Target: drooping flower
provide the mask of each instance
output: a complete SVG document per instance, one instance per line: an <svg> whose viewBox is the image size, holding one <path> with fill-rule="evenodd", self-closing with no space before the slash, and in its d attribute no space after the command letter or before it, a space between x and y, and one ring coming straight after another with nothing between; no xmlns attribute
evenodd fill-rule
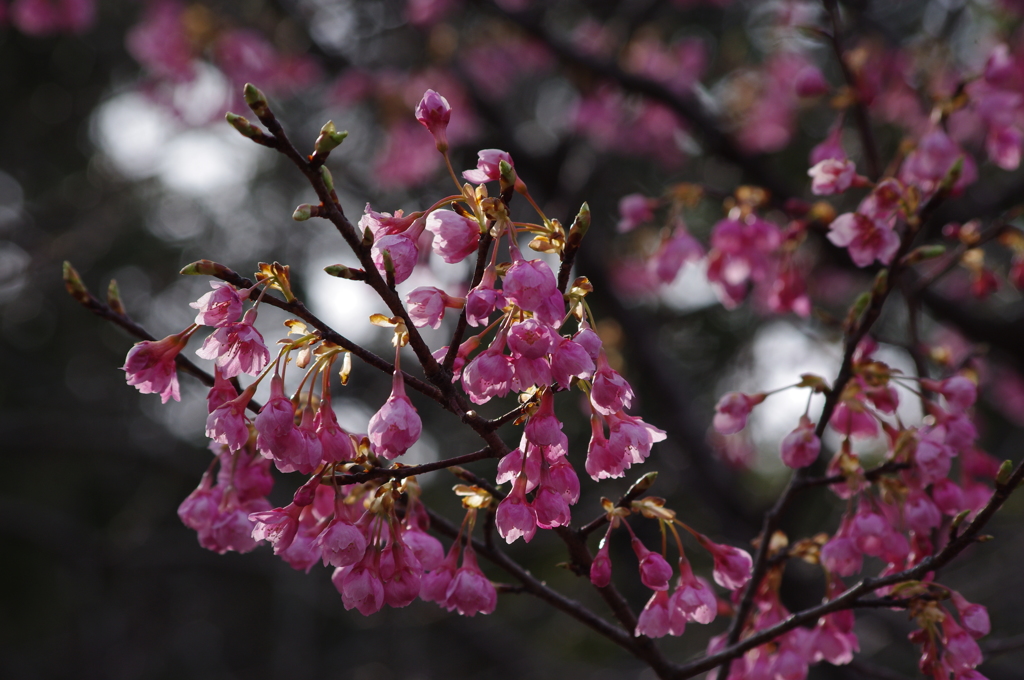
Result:
<svg viewBox="0 0 1024 680"><path fill-rule="evenodd" d="M170 398L180 402L179 386L177 378L175 359L187 343L193 329L190 329L157 341L143 341L135 344L128 353L124 367L127 384L134 386L143 394L155 393L160 395L162 403L166 403Z"/></svg>
<svg viewBox="0 0 1024 680"><path fill-rule="evenodd" d="M500 309L507 304L502 291L494 288L497 278L496 269L492 266L488 266L485 270L480 284L470 290L467 296L465 305L467 322L474 327L487 324L490 314L496 309Z"/></svg>
<svg viewBox="0 0 1024 680"><path fill-rule="evenodd" d="M611 558L610 560L608 534L602 539L599 549L592 562L589 577L592 584L597 587L601 588L606 587L610 584L612 571Z"/></svg>
<svg viewBox="0 0 1024 680"><path fill-rule="evenodd" d="M254 306L247 311L240 322L219 327L205 340L203 346L195 353L202 358L209 360L215 360L226 378L231 378L243 373L256 376L269 364L269 352L262 336L253 325L258 315Z"/></svg>
<svg viewBox="0 0 1024 680"><path fill-rule="evenodd" d="M275 555L289 547L294 539L298 530L300 513L302 508L293 503L284 508L276 508L266 511L251 513L248 518L255 523L252 532L252 537L257 541L265 540L273 544Z"/></svg>
<svg viewBox="0 0 1024 680"><path fill-rule="evenodd" d="M711 554L714 560L713 579L721 586L730 590L736 590L744 586L751 576L753 561L748 552L732 546L717 544L702 536L701 543Z"/></svg>
<svg viewBox="0 0 1024 680"><path fill-rule="evenodd" d="M594 375L591 392L591 402L595 410L603 415L612 415L631 405L634 394L628 382L616 371L609 367L606 355L602 352L598 355L597 370Z"/></svg>
<svg viewBox="0 0 1024 680"><path fill-rule="evenodd" d="M639 561L639 569L642 583L653 590L662 591L667 591L673 572L672 568L661 554L648 550L637 537L633 536L631 545Z"/></svg>
<svg viewBox="0 0 1024 680"><path fill-rule="evenodd" d="M478 566L474 550L468 545L464 551L462 565L455 574L448 586L446 594L446 605L449 610L457 610L460 615L469 616L474 616L478 613L489 614L493 612L497 601L497 591Z"/></svg>
<svg viewBox="0 0 1024 680"><path fill-rule="evenodd" d="M817 460L820 452L821 442L815 433L815 426L806 415L801 417L799 425L782 440L780 447L780 456L785 465L791 468L796 469L810 465Z"/></svg>
<svg viewBox="0 0 1024 680"><path fill-rule="evenodd" d="M391 394L383 406L369 421L368 436L375 453L386 460L391 460L403 454L419 439L422 429L422 423L414 406L406 395L404 379L400 369L396 366Z"/></svg>
<svg viewBox="0 0 1024 680"><path fill-rule="evenodd" d="M526 475L520 475L516 480L512 490L499 504L495 513L495 524L500 535L510 544L521 537L529 544L537 530L537 514L526 498Z"/></svg>
<svg viewBox="0 0 1024 680"><path fill-rule="evenodd" d="M477 404L485 403L495 396L501 397L508 393L513 377L513 370L508 356L502 354L501 349L502 341L499 345L497 339L490 347L479 354L466 365L462 374L463 388L472 401Z"/></svg>
<svg viewBox="0 0 1024 680"><path fill-rule="evenodd" d="M241 449L249 439L249 422L245 414L249 402L253 394L252 390L247 389L239 396L224 403L209 414L206 425L206 436L219 443L227 445L230 451L235 451Z"/></svg>
<svg viewBox="0 0 1024 680"><path fill-rule="evenodd" d="M384 602L384 589L374 562L376 550L373 546L368 546L362 559L354 565L337 569L332 576L332 582L340 593L346 610L357 609L363 616L368 616L380 610Z"/></svg>
<svg viewBox="0 0 1024 680"><path fill-rule="evenodd" d="M340 462L352 460L355 456L355 452L351 437L339 424L335 413L331 405L330 394L326 392L320 403L315 422L317 435L321 445L323 462Z"/></svg>
<svg viewBox="0 0 1024 680"><path fill-rule="evenodd" d="M719 433L725 435L734 434L745 428L747 419L755 406L764 401L766 395L759 393L750 395L738 392L731 392L724 395L716 405L716 411L713 421L713 427Z"/></svg>
<svg viewBox="0 0 1024 680"><path fill-rule="evenodd" d="M652 596L645 606L638 618L635 635L643 635L653 638L663 637L668 634L676 636L682 635L685 629L686 619L677 608L671 607L667 590L655 590Z"/></svg>

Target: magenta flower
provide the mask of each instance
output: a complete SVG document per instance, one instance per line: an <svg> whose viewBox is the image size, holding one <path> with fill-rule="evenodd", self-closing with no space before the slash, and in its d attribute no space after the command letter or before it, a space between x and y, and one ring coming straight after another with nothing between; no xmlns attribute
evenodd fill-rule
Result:
<svg viewBox="0 0 1024 680"><path fill-rule="evenodd" d="M701 544L712 554L714 562L713 577L716 583L729 590L736 590L744 586L751 576L752 564L752 557L745 551L731 546L717 544L702 536Z"/></svg>
<svg viewBox="0 0 1024 680"><path fill-rule="evenodd" d="M498 350L493 343L489 348L478 355L465 366L462 376L463 389L473 402L477 404L485 403L495 396L501 397L508 393L513 377L513 371L509 357L501 353L500 344Z"/></svg>
<svg viewBox="0 0 1024 680"><path fill-rule="evenodd" d="M621 412L607 417L610 431L609 438L609 446L616 454L623 457L624 469L628 469L633 464L640 464L649 456L653 444L664 440L667 436L664 431L645 422L641 418L631 416Z"/></svg>
<svg viewBox="0 0 1024 680"><path fill-rule="evenodd" d="M266 458L283 459L282 452L295 444L291 443L298 437L295 424L295 404L285 395L283 378L276 374L271 381L271 394L254 421L254 426L257 432L257 448Z"/></svg>
<svg viewBox="0 0 1024 680"><path fill-rule="evenodd" d="M442 564L445 554L441 542L418 527L405 528L401 535L402 542L410 549L424 570L434 570Z"/></svg>
<svg viewBox="0 0 1024 680"><path fill-rule="evenodd" d="M766 395L759 393L751 395L738 392L731 392L724 395L716 405L716 413L713 419L713 427L719 433L725 435L735 434L745 428L747 420L754 407L764 401Z"/></svg>
<svg viewBox="0 0 1024 680"><path fill-rule="evenodd" d="M432 89L427 89L416 107L415 116L418 121L425 126L434 138L436 147L442 154L448 150L448 143L446 131L451 117L451 107L446 99Z"/></svg>
<svg viewBox="0 0 1024 680"><path fill-rule="evenodd" d="M562 431L563 424L557 419L554 410L554 397L550 391L545 391L541 397L540 405L537 411L531 416L524 429L526 440L538 446L548 446L561 444L567 449L567 441L566 436Z"/></svg>
<svg viewBox="0 0 1024 680"><path fill-rule="evenodd" d="M653 590L667 591L673 572L672 568L661 554L648 550L638 538L634 536L631 543L634 551L639 561L639 569L642 583Z"/></svg>
<svg viewBox="0 0 1024 680"><path fill-rule="evenodd" d="M644 635L651 638L663 637L668 634L676 636L682 635L685 629L685 618L677 608L670 606L669 597L666 590L656 590L639 616L635 632L637 636Z"/></svg>
<svg viewBox="0 0 1024 680"><path fill-rule="evenodd" d="M457 541L452 546L442 562L424 575L421 583L420 596L424 601L435 602L440 606L447 608L447 591L457 571L460 545Z"/></svg>
<svg viewBox="0 0 1024 680"><path fill-rule="evenodd" d="M381 554L380 565L380 574L383 582L385 602L392 608L401 608L409 605L420 594L423 569L415 555L407 551L401 541L397 541L388 546Z"/></svg>
<svg viewBox="0 0 1024 680"><path fill-rule="evenodd" d="M652 208L657 205L657 200L649 198L640 194L628 194L619 200L618 207L620 218L617 227L618 233L626 233L632 231L642 224L654 220L654 214Z"/></svg>
<svg viewBox="0 0 1024 680"><path fill-rule="evenodd" d="M584 348L573 340L568 338L561 338L553 348L551 366L553 379L564 388L568 389L572 386L574 378L588 379L593 375L596 367L590 356Z"/></svg>
<svg viewBox="0 0 1024 680"><path fill-rule="evenodd" d="M213 411L226 402L237 397L238 393L233 384L223 376L219 368L215 365L214 369L215 375L215 383L208 393L207 398L208 412L212 413Z"/></svg>
<svg viewBox="0 0 1024 680"><path fill-rule="evenodd" d="M510 544L521 537L529 544L537 530L537 514L535 510L526 499L526 475L520 475L517 479L511 492L499 503L495 515L495 524L500 535Z"/></svg>
<svg viewBox="0 0 1024 680"><path fill-rule="evenodd" d="M596 362L603 348L603 344L598 334L584 321L580 325L580 329L572 338L574 342L583 347L589 356Z"/></svg>
<svg viewBox="0 0 1024 680"><path fill-rule="evenodd" d="M831 224L827 237L834 245L848 249L850 257L858 267L866 267L876 260L884 264L889 264L899 247L900 238L888 224L870 218L858 212L841 214Z"/></svg>
<svg viewBox="0 0 1024 680"><path fill-rule="evenodd" d="M511 359L513 370L513 377L510 385L512 390L516 392L523 392L534 386L549 386L553 380L550 363L546 358L530 359L520 356Z"/></svg>
<svg viewBox="0 0 1024 680"><path fill-rule="evenodd" d="M829 426L839 433L856 438L868 438L878 436L879 432L878 422L862 401L855 399L849 399L838 403L829 421Z"/></svg>
<svg viewBox="0 0 1024 680"><path fill-rule="evenodd" d="M251 513L248 518L255 523L252 532L252 537L257 541L265 540L273 544L275 555L289 547L294 539L298 530L300 513L302 508L293 503L284 508L275 508L271 510Z"/></svg>
<svg viewBox="0 0 1024 680"><path fill-rule="evenodd" d="M450 210L436 210L427 217L424 227L434 235L432 250L447 263L451 264L461 262L476 251L480 240L480 225L475 221Z"/></svg>
<svg viewBox="0 0 1024 680"><path fill-rule="evenodd" d="M513 246L512 251L513 263L506 273L503 280L503 292L506 298L521 308L528 311L536 311L551 298L552 294L561 295L558 291L555 277L548 264L541 259L529 260L524 260L517 247Z"/></svg>
<svg viewBox="0 0 1024 680"><path fill-rule="evenodd" d="M599 417L595 415L591 418L592 436L589 444L585 467L586 472L596 481L607 478L615 478L623 476L624 470L630 466L630 460L623 449L613 449L604 435L604 428Z"/></svg>
<svg viewBox="0 0 1024 680"><path fill-rule="evenodd" d="M569 505L573 505L579 500L580 492L580 482L575 470L567 458L561 457L559 461L547 467L543 474L544 483L547 487L560 493Z"/></svg>
<svg viewBox="0 0 1024 680"><path fill-rule="evenodd" d="M336 415L331 406L329 393L325 393L325 397L321 399L315 422L317 435L321 444L322 458L324 462L340 462L352 460L355 456L355 452L351 437L338 423Z"/></svg>
<svg viewBox="0 0 1024 680"><path fill-rule="evenodd" d="M187 496L180 505L177 511L179 517L186 526L200 533L208 532L214 521L219 515L219 506L222 496L222 489L211 486L211 477L206 473L197 488Z"/></svg>
<svg viewBox="0 0 1024 680"><path fill-rule="evenodd" d="M386 235L374 242L371 251L374 264L382 277L386 277L386 264L384 258L384 252L389 255L393 267L395 284L400 284L410 277L419 259L419 252L416 240L407 233L392 235Z"/></svg>
<svg viewBox="0 0 1024 680"><path fill-rule="evenodd" d="M243 317L242 321L219 327L206 339L203 345L196 353L201 358L214 361L222 370L225 378L231 378L243 373L256 376L269 364L269 353L262 336L253 326L257 313L255 308L250 308Z"/></svg>
<svg viewBox="0 0 1024 680"><path fill-rule="evenodd" d="M514 354L531 359L539 359L549 354L554 344L560 339L551 327L533 318L529 318L521 322L515 324L509 329L507 337L508 345Z"/></svg>
<svg viewBox="0 0 1024 680"><path fill-rule="evenodd" d="M966 154L941 128L937 127L921 137L916 148L906 157L899 171L899 179L905 184L915 184L927 195L935 191L957 161L962 159L963 165L960 177L954 186L954 190L958 191L977 180L977 169L971 156Z"/></svg>
<svg viewBox="0 0 1024 680"><path fill-rule="evenodd" d="M367 202L363 215L358 222L360 236L362 235L368 228L376 240L389 235L396 235L407 231L422 213L413 213L409 215L404 215L402 210L397 210L394 214L375 212Z"/></svg>
<svg viewBox="0 0 1024 680"><path fill-rule="evenodd" d="M373 546L368 546L361 561L351 566L338 568L332 576L332 582L342 596L342 600L346 610L357 609L363 616L368 616L380 610L384 603L384 589L374 562L376 551Z"/></svg>
<svg viewBox="0 0 1024 680"><path fill-rule="evenodd" d="M561 493L542 484L536 491L532 505L535 511L537 526L543 529L549 529L561 526L567 526L571 519L570 507Z"/></svg>
<svg viewBox="0 0 1024 680"><path fill-rule="evenodd" d="M189 304L199 311L195 320L196 324L218 327L222 327L234 323L242 312L242 299L237 290L229 284L217 281L211 281L210 285L214 289L200 297L198 301Z"/></svg>
<svg viewBox="0 0 1024 680"><path fill-rule="evenodd" d="M816 195L830 195L844 192L853 184L856 177L856 166L850 159L826 159L821 161L808 170L808 174L812 179L811 192Z"/></svg>
<svg viewBox="0 0 1024 680"><path fill-rule="evenodd" d="M226 445L232 451L236 451L244 447L250 437L249 426L249 421L245 414L247 406L253 394L251 390L245 390L243 394L222 404L209 414L206 425L206 436L219 443Z"/></svg>
<svg viewBox="0 0 1024 680"><path fill-rule="evenodd" d="M609 551L608 533L600 543L599 549L593 560L589 574L590 581L594 586L602 588L607 586L611 583L612 568Z"/></svg>
<svg viewBox="0 0 1024 680"><path fill-rule="evenodd" d="M370 420L368 434L372 446L375 453L386 460L391 460L405 453L419 438L422 431L422 423L415 408L406 395L404 379L400 370L396 367L393 379L393 386L391 394L383 406Z"/></svg>
<svg viewBox="0 0 1024 680"><path fill-rule="evenodd" d="M170 398L180 402L179 386L177 377L175 359L187 343L193 329L190 329L157 341L144 341L137 343L129 350L124 368L127 384L134 386L143 394L155 393L160 395L162 403L166 403Z"/></svg>
<svg viewBox="0 0 1024 680"><path fill-rule="evenodd" d="M658 250L651 260L650 267L657 280L665 284L670 284L676 279L684 264L701 260L705 254L702 246L686 229L680 221L675 228L671 236L663 240Z"/></svg>
<svg viewBox="0 0 1024 680"><path fill-rule="evenodd" d="M810 465L817 460L821 446L820 440L815 433L815 426L805 414L800 420L798 427L784 438L780 446L780 456L785 465L791 468L796 469Z"/></svg>
<svg viewBox="0 0 1024 680"><path fill-rule="evenodd" d="M859 572L862 567L863 555L849 535L850 522L847 518L841 522L840 528L822 548L821 553L821 561L825 568L838 576L849 576Z"/></svg>
<svg viewBox="0 0 1024 680"><path fill-rule="evenodd" d="M462 176L468 181L476 184L480 184L490 181L498 181L500 174L499 163L503 160L514 167L514 163L511 157L507 152L497 149L486 149L478 151L478 163L476 169L464 171Z"/></svg>
<svg viewBox="0 0 1024 680"><path fill-rule="evenodd" d="M670 599L670 606L679 610L687 620L703 624L712 622L717 614L717 600L711 586L705 581L694 576L691 566L685 558L681 557L679 561L680 575L677 586Z"/></svg>
<svg viewBox="0 0 1024 680"><path fill-rule="evenodd" d="M938 393L945 397L947 403L954 411L962 413L973 405L977 397L977 387L974 382L962 375L956 375L941 381L922 379L921 383L924 388Z"/></svg>
<svg viewBox="0 0 1024 680"><path fill-rule="evenodd" d="M928 535L933 528L938 527L942 520L942 514L934 502L924 493L918 490L910 493L902 507L904 520L909 529L921 535Z"/></svg>
<svg viewBox="0 0 1024 680"><path fill-rule="evenodd" d="M474 616L478 613L489 614L493 612L497 601L497 593L494 587L479 568L474 551L468 545L463 556L463 561L462 565L455 574L448 586L446 594L446 606L449 611L457 610L459 614L466 616Z"/></svg>
<svg viewBox="0 0 1024 680"><path fill-rule="evenodd" d="M982 654L978 645L970 634L956 623L952 616L946 616L941 623L944 636L945 650L945 661L956 671L963 671L973 669L983 661Z"/></svg>
<svg viewBox="0 0 1024 680"><path fill-rule="evenodd" d="M502 291L493 288L498 278L494 266L488 266L485 270L481 282L468 293L465 306L467 321L473 327L487 324L490 314L496 309L503 308L507 303Z"/></svg>
<svg viewBox="0 0 1024 680"><path fill-rule="evenodd" d="M594 375L591 393L591 402L595 410L602 415L610 416L631 405L634 394L628 382L616 371L609 367L605 354L601 352L598 358L598 369Z"/></svg>
<svg viewBox="0 0 1024 680"><path fill-rule="evenodd" d="M707 276L723 304L730 309L736 307L746 297L749 283L763 281L769 274L773 258L782 241L781 233L775 225L755 217L742 222L734 219L721 220L712 228Z"/></svg>
<svg viewBox="0 0 1024 680"><path fill-rule="evenodd" d="M976 639L983 637L989 634L991 627L989 616L987 610L983 605L970 603L958 591L951 591L951 598L960 616L963 627L970 635Z"/></svg>

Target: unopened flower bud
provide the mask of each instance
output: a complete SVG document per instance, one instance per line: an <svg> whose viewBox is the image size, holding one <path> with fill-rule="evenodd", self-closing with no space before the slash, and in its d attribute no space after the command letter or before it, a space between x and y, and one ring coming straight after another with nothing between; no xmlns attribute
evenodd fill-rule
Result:
<svg viewBox="0 0 1024 680"><path fill-rule="evenodd" d="M264 93L249 82L244 86L243 95L246 103L262 122L266 116L270 116L268 101Z"/></svg>
<svg viewBox="0 0 1024 680"><path fill-rule="evenodd" d="M583 238L586 234L591 224L591 213L588 203L584 202L581 207L570 228L567 240L567 245L571 248L578 248Z"/></svg>
<svg viewBox="0 0 1024 680"><path fill-rule="evenodd" d="M334 186L333 177L329 169L325 166L321 166L320 170L321 178L328 192L334 192Z"/></svg>
<svg viewBox="0 0 1024 680"><path fill-rule="evenodd" d="M87 304L91 297L87 289L81 279L79 274L68 261L64 261L63 266L63 277L67 291L75 300L83 304Z"/></svg>
<svg viewBox="0 0 1024 680"><path fill-rule="evenodd" d="M366 274L364 270L355 268L351 268L340 264L326 266L324 270L328 275L351 280L365 280Z"/></svg>
<svg viewBox="0 0 1024 680"><path fill-rule="evenodd" d="M224 279L236 275L234 271L219 263L205 259L201 259L187 265L179 271L180 275L201 275L212 276Z"/></svg>
<svg viewBox="0 0 1024 680"><path fill-rule="evenodd" d="M322 128L313 148L317 154L322 156L327 154L340 145L345 140L348 135L348 131L337 131L333 121L328 121Z"/></svg>
<svg viewBox="0 0 1024 680"><path fill-rule="evenodd" d="M905 264L916 264L920 262L938 257L945 253L946 249L944 245L934 244L919 247L915 249L904 258Z"/></svg>
<svg viewBox="0 0 1024 680"><path fill-rule="evenodd" d="M512 165L502 158L498 163L500 187L501 191L503 192L514 186L517 179L517 175Z"/></svg>
<svg viewBox="0 0 1024 680"><path fill-rule="evenodd" d="M120 294L118 285L115 279L111 279L107 292L107 304L114 312L123 316L126 315L126 311L123 305Z"/></svg>
<svg viewBox="0 0 1024 680"><path fill-rule="evenodd" d="M225 120L241 134L246 137L252 139L258 139L264 136L261 130L257 128L244 117L227 111L225 115Z"/></svg>
<svg viewBox="0 0 1024 680"><path fill-rule="evenodd" d="M306 221L312 217L316 208L309 204L300 204L294 211L292 217L293 221Z"/></svg>

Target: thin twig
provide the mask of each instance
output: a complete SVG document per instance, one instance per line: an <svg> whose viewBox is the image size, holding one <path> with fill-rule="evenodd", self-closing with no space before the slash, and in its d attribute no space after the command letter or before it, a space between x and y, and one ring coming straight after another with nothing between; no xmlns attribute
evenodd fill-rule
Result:
<svg viewBox="0 0 1024 680"><path fill-rule="evenodd" d="M414 466L405 466L394 468L372 468L363 472L335 474L328 479L337 485L356 484L380 478L386 478L399 479L457 466L476 461L496 457L488 446L479 451L425 464Z"/></svg>

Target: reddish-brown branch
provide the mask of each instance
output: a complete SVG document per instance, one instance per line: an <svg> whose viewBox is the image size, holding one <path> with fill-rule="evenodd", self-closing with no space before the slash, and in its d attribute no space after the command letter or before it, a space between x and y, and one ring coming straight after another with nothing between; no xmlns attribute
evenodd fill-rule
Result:
<svg viewBox="0 0 1024 680"><path fill-rule="evenodd" d="M329 480L338 485L357 484L375 479L384 478L399 479L462 465L484 459L495 458L496 454L487 446L479 451L425 464L392 468L372 468L363 472L336 474L324 480L326 484Z"/></svg>

